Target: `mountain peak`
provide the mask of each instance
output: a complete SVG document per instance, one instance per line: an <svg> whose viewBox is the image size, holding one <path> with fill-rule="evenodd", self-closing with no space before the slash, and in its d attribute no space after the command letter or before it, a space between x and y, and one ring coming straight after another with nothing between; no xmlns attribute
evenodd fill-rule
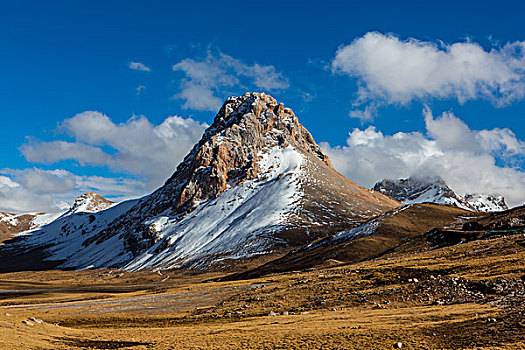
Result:
<svg viewBox="0 0 525 350"><path fill-rule="evenodd" d="M253 92L249 92L241 96L228 98L220 109L207 133L215 133L234 124L240 124L243 118L252 114L255 116L259 123L268 125L268 122L273 123L273 122L299 125L297 118L289 108L285 110L283 103L278 103L276 99L271 96L264 93ZM269 119L264 112L270 110L273 114Z"/></svg>
<svg viewBox="0 0 525 350"><path fill-rule="evenodd" d="M215 198L232 184L238 184L248 180L257 178L260 172L258 164L266 150L276 147L283 149L290 146L304 154L308 154L318 158L328 166L333 168L328 156L324 154L311 135L299 122L292 110L284 107L282 103L278 104L274 98L264 93L247 93L242 96L228 98L219 111L212 124L205 132L202 138L178 167L176 171L165 185L173 187L175 199L172 209L176 212L182 212L192 208L196 204L208 199Z"/></svg>
<svg viewBox="0 0 525 350"><path fill-rule="evenodd" d="M241 96L228 98L220 109L212 124L162 187L139 201L133 208L84 242L86 247L95 242L99 244L122 232L125 249L137 259L129 267L134 269L140 266L167 265L223 254L227 256L247 256L270 250L277 244L294 246L353 226L371 216L379 214L400 204L381 194L370 191L352 182L336 172L329 159L315 142L312 136L299 122L293 111L265 93L247 93ZM141 253L156 256L159 251L171 258L140 260Z"/></svg>
<svg viewBox="0 0 525 350"><path fill-rule="evenodd" d="M413 176L408 178L395 180L385 179L375 184L372 189L380 192L403 203L410 204L423 201L433 201L440 200L443 198L455 198L455 194L440 176Z"/></svg>
<svg viewBox="0 0 525 350"><path fill-rule="evenodd" d="M67 213L69 214L82 212L93 213L106 209L115 203L104 198L95 192L88 192L76 198L74 203Z"/></svg>

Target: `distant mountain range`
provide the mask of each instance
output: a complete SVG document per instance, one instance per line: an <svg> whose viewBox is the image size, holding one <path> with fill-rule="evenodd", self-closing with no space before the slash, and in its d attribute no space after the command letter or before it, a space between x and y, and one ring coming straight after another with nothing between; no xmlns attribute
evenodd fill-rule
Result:
<svg viewBox="0 0 525 350"><path fill-rule="evenodd" d="M406 179L392 180L383 180L377 183L373 186L373 190L380 192L398 201L407 204L422 203L426 202L449 205L454 205L463 209L480 212L491 212L507 210L508 207L503 196L496 195L476 194L467 194L463 196L459 195L455 192L439 177L425 177L419 178L415 177L411 177Z"/></svg>

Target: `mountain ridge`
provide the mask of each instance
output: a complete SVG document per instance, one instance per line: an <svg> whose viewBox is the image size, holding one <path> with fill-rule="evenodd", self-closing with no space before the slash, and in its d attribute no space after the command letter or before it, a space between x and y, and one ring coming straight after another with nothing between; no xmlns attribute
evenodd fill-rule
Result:
<svg viewBox="0 0 525 350"><path fill-rule="evenodd" d="M461 196L451 189L441 177L410 177L406 179L391 180L387 179L378 182L371 188L405 204L423 203L426 202L449 205L453 205L466 210L481 212L503 211L509 209L503 196L496 195L476 194L468 194Z"/></svg>

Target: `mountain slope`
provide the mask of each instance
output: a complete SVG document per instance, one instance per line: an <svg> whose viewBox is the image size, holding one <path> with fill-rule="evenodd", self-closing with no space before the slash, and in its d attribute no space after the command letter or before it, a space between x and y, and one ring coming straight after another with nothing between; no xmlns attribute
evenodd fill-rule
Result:
<svg viewBox="0 0 525 350"><path fill-rule="evenodd" d="M401 206L371 219L361 225L349 230L341 232L334 236L319 240L307 246L289 253L282 257L250 270L232 275L225 279L241 279L258 277L266 274L305 269L320 265L328 261L333 260L346 263L366 260L380 256L404 244L434 228L446 226L454 223L463 222L472 217L472 213L462 209L451 206L447 206L430 203ZM477 213L473 215L485 215Z"/></svg>
<svg viewBox="0 0 525 350"><path fill-rule="evenodd" d="M326 156L291 110L264 94L248 93L241 97L230 98L224 104L210 127L161 188L135 202L122 203L104 211L89 215L70 215L70 226L54 223L20 241L18 246L33 247L43 246L48 242L54 242L52 247L45 250L49 260L62 260L60 267L87 267L118 266L132 270L155 267L167 268L184 266L205 267L219 260L253 256L282 248L287 249L354 227L368 218L398 206L398 202L378 193L359 186L337 173Z"/></svg>
<svg viewBox="0 0 525 350"><path fill-rule="evenodd" d="M378 191L405 204L424 203L426 202L449 205L453 205L463 209L481 212L490 212L507 210L508 208L503 197L481 194L468 194L464 196L458 195L446 184L444 180L438 177L411 177L407 179L391 180L382 180L374 185L373 190Z"/></svg>
<svg viewBox="0 0 525 350"><path fill-rule="evenodd" d="M0 212L0 243L10 238L14 234L25 231L32 230L47 224L57 219L62 213L55 214L33 213L28 213L16 214Z"/></svg>

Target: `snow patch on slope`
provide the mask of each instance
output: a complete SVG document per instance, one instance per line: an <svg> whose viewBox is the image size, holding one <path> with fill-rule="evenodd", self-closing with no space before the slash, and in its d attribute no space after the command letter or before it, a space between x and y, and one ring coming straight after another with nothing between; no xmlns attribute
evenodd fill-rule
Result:
<svg viewBox="0 0 525 350"><path fill-rule="evenodd" d="M353 229L341 232L336 235L333 239L334 240L346 239L349 240L372 235L376 230L379 224L378 220L374 220L368 222Z"/></svg>
<svg viewBox="0 0 525 350"><path fill-rule="evenodd" d="M46 252L50 255L46 260L55 261L64 261L58 268L85 267L98 267L104 264L110 266L130 260L132 254L124 254L124 247L120 238L115 236L100 244L95 244L85 247L82 242L95 235L112 221L129 210L132 206L136 204L137 200L132 200L117 204L105 210L95 213L74 213L62 216L37 230L20 233L16 236L26 236L19 249L30 249L34 247L47 246Z"/></svg>
<svg viewBox="0 0 525 350"><path fill-rule="evenodd" d="M412 206L409 204L407 205L401 206L388 212L381 214L365 223L350 230L344 231L339 233L330 239L333 241L340 240L349 240L367 236L369 236L375 233L377 228L384 217L390 217L396 215L400 212L406 210Z"/></svg>
<svg viewBox="0 0 525 350"><path fill-rule="evenodd" d="M32 225L31 229L35 229L46 225L54 221L64 214L63 212L58 212L60 213L40 214L36 214L35 218L32 221L33 227Z"/></svg>
<svg viewBox="0 0 525 350"><path fill-rule="evenodd" d="M226 190L217 198L203 203L196 209L183 218L171 218L162 216L149 220L148 224L153 228L157 235L157 243L140 256L129 263L125 268L132 271L148 267L159 267L171 268L194 264L203 265L220 256L222 259L247 257L267 252L271 242L275 243L275 239L270 234L283 226L286 217L299 203L301 196L299 185L303 156L291 146L284 148L274 147L260 154L259 164L261 171L257 179L248 181Z"/></svg>

